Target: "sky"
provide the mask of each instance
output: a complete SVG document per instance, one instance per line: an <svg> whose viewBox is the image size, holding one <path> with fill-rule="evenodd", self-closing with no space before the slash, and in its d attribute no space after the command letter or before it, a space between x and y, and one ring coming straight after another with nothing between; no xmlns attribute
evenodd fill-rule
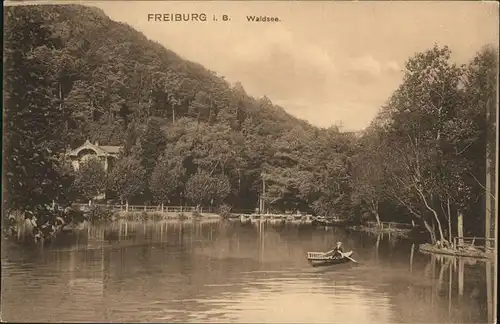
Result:
<svg viewBox="0 0 500 324"><path fill-rule="evenodd" d="M266 96L291 114L322 128L340 123L344 130L360 130L366 127L402 80L405 61L414 54L430 48L435 44L449 46L455 61L465 63L486 44L499 45L498 5L494 2L459 1L447 2L401 1L397 2L363 1L348 2L344 1L200 1L194 2L172 1L104 1L100 2L82 1L80 3L99 7L113 20L126 23L188 60L198 62L231 82L240 81L248 94L258 97ZM210 20L213 15L228 15L232 21L182 22L160 22L148 21L148 13L156 14L171 13L206 13ZM249 23L246 15L263 15L280 18L278 23Z"/></svg>

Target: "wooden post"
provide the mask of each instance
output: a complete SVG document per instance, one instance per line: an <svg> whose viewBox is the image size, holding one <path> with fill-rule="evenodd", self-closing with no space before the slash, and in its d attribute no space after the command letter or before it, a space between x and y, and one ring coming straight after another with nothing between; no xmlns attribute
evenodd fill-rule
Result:
<svg viewBox="0 0 500 324"><path fill-rule="evenodd" d="M265 200L264 202L265 196L265 188L266 190L265 184L265 180L263 175L261 175L262 181L262 192L260 196L260 214L264 214L265 212Z"/></svg>
<svg viewBox="0 0 500 324"><path fill-rule="evenodd" d="M498 195L499 175L498 177L499 169L499 154L497 146L500 140L500 126L499 128L500 118L498 112L496 113L495 128L495 142L497 145L491 145L494 149L495 155L494 181L493 192L494 190L494 195L498 200ZM494 201L492 205L493 229L493 235L494 241L493 243L494 253L498 254L498 234L497 230L498 222L498 212L497 201ZM493 262L493 301L496 305L498 302L498 295L497 289L498 281L498 277L497 273L498 269L498 261ZM497 308L493 306L493 319L497 321ZM498 102L499 98L499 94L497 90L496 95L496 101Z"/></svg>
<svg viewBox="0 0 500 324"><path fill-rule="evenodd" d="M459 210L458 212L457 223L457 229L458 235L459 237L463 237L464 236L463 229L463 216L462 211ZM463 239L459 238L459 247L463 245Z"/></svg>
<svg viewBox="0 0 500 324"><path fill-rule="evenodd" d="M486 153L485 151L486 163L485 169L486 173L485 190L486 191L485 196L485 247L487 251L490 246L490 241L487 239L491 237L492 213L492 201L491 196L492 192L491 173L491 151L493 148L490 142L490 137L491 137L489 129L490 124L492 124L490 107L492 100L488 100L486 104Z"/></svg>

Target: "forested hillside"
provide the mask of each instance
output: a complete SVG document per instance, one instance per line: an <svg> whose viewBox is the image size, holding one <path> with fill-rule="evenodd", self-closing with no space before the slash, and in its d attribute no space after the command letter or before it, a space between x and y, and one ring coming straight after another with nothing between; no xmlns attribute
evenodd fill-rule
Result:
<svg viewBox="0 0 500 324"><path fill-rule="evenodd" d="M256 99L247 95L241 84L231 85L222 78L198 64L187 61L124 24L113 22L99 9L80 6L17 6L6 9L6 107L7 155L13 169L18 165L31 165L38 168L29 178L37 183L18 183L21 176L10 182L11 198L15 199L14 193L18 190L21 205L26 204L26 192L36 190L41 182L33 180L46 174L45 165L14 159L19 148L20 159L29 159L30 152L39 152L37 156L48 159L57 152L80 145L87 139L106 145L124 145L128 159L124 159L115 172L118 177L126 176L121 169L128 163L144 171L143 185L125 198L154 202L168 197L170 202L177 203L189 177L198 172L200 177L218 175L223 183L230 187L230 193L220 195L242 208L254 208L261 187L262 173L267 170L271 173L284 162L289 166L297 165L302 153L291 155L299 149L304 150L317 138L324 137L324 142L341 135L333 130L329 135L292 116L266 98ZM38 197L33 196L34 204L38 204ZM159 176L150 182L153 173ZM22 146L18 147L14 144L17 139ZM209 203L200 197L199 203ZM174 179L181 182L176 186Z"/></svg>
<svg viewBox="0 0 500 324"><path fill-rule="evenodd" d="M491 48L483 49L469 65L461 67L451 63L449 49L436 47L407 61L404 81L362 137L335 128L319 129L293 117L266 98L251 98L240 84L232 85L201 65L187 61L126 25L112 21L99 9L77 5L5 7L4 145L5 205L7 211L26 210L38 214L43 205L53 200L62 203L88 199L103 190L125 201L155 204L228 205L235 209L252 209L257 206L264 182L266 207L278 210L301 210L323 215L359 219L364 215L378 219L416 220L426 226L432 236L453 221L458 213L465 213L471 225L484 218L484 197L492 194L485 191L487 126L494 127L496 79L496 51ZM111 173L107 175L90 161L75 174L61 156L69 148L78 146L88 139L106 145L123 145L125 150Z"/></svg>

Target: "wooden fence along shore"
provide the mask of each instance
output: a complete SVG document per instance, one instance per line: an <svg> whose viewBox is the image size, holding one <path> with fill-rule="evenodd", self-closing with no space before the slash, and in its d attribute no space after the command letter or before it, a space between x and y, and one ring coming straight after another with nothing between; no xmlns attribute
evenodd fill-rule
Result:
<svg viewBox="0 0 500 324"><path fill-rule="evenodd" d="M90 207L88 204L84 204L74 203L73 205L82 209L90 208L91 206L95 206L117 212L135 212L158 213L187 213L196 211L196 207L188 206L173 206L151 205L131 205L109 204L92 204ZM201 207L197 212L204 213L216 213L217 209L210 207Z"/></svg>
<svg viewBox="0 0 500 324"><path fill-rule="evenodd" d="M122 216L129 214L143 213L150 214L159 214L166 218L177 218L181 214L185 215L185 217L190 218L194 212L198 212L201 218L220 218L217 208L209 207L200 207L197 211L196 207L190 206L173 206L151 205L131 205L109 204L94 204L90 206L87 204L78 204L76 203L72 205L83 211L88 210L93 207L99 207L117 213ZM252 222L260 220L267 221L284 221L306 223L311 223L314 217L312 215L296 214L260 214L256 213L252 210L236 210L230 213L229 219L240 220L243 222Z"/></svg>

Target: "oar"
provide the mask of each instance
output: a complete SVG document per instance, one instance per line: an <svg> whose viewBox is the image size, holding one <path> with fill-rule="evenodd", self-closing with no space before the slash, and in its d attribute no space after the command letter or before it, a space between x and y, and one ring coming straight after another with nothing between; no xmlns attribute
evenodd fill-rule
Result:
<svg viewBox="0 0 500 324"><path fill-rule="evenodd" d="M335 250L331 250L327 252L322 253L324 254L323 255L329 254L330 253L334 251Z"/></svg>
<svg viewBox="0 0 500 324"><path fill-rule="evenodd" d="M356 263L360 263L359 262L346 255L343 254L342 253L343 257L347 258Z"/></svg>

